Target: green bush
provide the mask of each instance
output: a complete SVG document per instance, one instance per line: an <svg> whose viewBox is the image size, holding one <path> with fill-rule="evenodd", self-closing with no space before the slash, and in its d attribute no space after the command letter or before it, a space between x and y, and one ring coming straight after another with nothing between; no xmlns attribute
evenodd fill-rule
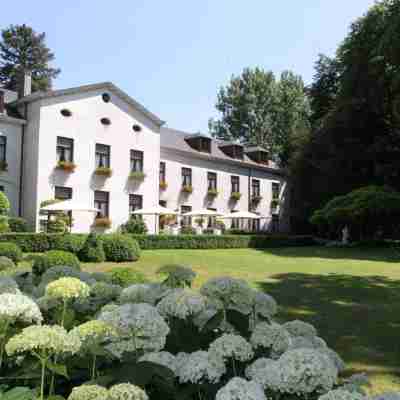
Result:
<svg viewBox="0 0 400 400"><path fill-rule="evenodd" d="M0 256L4 256L9 258L10 259L16 264L21 261L23 257L22 250L15 243L7 242L3 242L5 243L0 243Z"/></svg>
<svg viewBox="0 0 400 400"><path fill-rule="evenodd" d="M0 215L2 216L7 216L10 210L10 203L7 197L4 193L0 191Z"/></svg>
<svg viewBox="0 0 400 400"><path fill-rule="evenodd" d="M182 226L180 230L180 234L185 235L196 235L196 229L191 226Z"/></svg>
<svg viewBox="0 0 400 400"><path fill-rule="evenodd" d="M52 245L55 237L60 235L49 234L43 233L5 233L0 235L0 242L12 242L16 244L21 248L23 252L31 252L35 253L37 252L42 253L49 250L53 249Z"/></svg>
<svg viewBox="0 0 400 400"><path fill-rule="evenodd" d="M15 267L15 265L13 261L9 258L4 256L0 256L0 271L3 271L11 269Z"/></svg>
<svg viewBox="0 0 400 400"><path fill-rule="evenodd" d="M68 234L61 235L56 235L52 236L50 248L53 250L60 250L70 252L78 255L85 243L88 235L80 234Z"/></svg>
<svg viewBox="0 0 400 400"><path fill-rule="evenodd" d="M8 219L8 223L10 232L20 233L29 231L29 228L26 220L22 218L16 217L11 217Z"/></svg>
<svg viewBox="0 0 400 400"><path fill-rule="evenodd" d="M62 234L66 232L67 226L64 220L59 218L58 218L54 220L55 221L50 220L47 225L47 231L50 233L57 233Z"/></svg>
<svg viewBox="0 0 400 400"><path fill-rule="evenodd" d="M57 266L66 266L74 268L80 271L80 264L78 258L72 253L67 252L58 250L52 250L47 252L40 256L36 256L33 264L32 269L35 275L39 276L46 272L49 268Z"/></svg>
<svg viewBox="0 0 400 400"><path fill-rule="evenodd" d="M131 236L127 235L119 234L111 234L102 236L103 245L106 258L107 261L121 262L132 261L137 261L140 256L140 248L136 240L134 240Z"/></svg>
<svg viewBox="0 0 400 400"><path fill-rule="evenodd" d="M146 225L142 218L132 217L125 224L121 225L121 233L138 234L146 234L148 230Z"/></svg>
<svg viewBox="0 0 400 400"><path fill-rule="evenodd" d="M91 233L87 238L82 248L79 253L79 260L86 262L101 262L105 261L105 254L102 241L99 238L96 233Z"/></svg>
<svg viewBox="0 0 400 400"><path fill-rule="evenodd" d="M123 287L127 287L134 284L140 283L144 283L147 281L143 273L134 270L130 268L114 268L110 273L112 279L112 283Z"/></svg>

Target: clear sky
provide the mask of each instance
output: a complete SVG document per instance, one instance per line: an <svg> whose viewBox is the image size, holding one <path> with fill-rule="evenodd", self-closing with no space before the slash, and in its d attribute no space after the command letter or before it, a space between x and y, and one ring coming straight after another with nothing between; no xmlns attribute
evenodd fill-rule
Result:
<svg viewBox="0 0 400 400"><path fill-rule="evenodd" d="M216 114L214 106L218 87L227 83L232 74L239 74L243 68L259 66L278 74L283 70L290 69L301 75L307 84L311 81L313 74L313 65L319 53L333 55L337 46L347 33L351 22L366 12L374 0L146 0L30 0L8 1L3 0L0 13L0 29L12 24L30 24L36 31L47 32L47 44L56 54L56 66L63 70L55 83L55 88L64 88L103 81L112 81L174 128L196 132L207 130L208 119Z"/></svg>

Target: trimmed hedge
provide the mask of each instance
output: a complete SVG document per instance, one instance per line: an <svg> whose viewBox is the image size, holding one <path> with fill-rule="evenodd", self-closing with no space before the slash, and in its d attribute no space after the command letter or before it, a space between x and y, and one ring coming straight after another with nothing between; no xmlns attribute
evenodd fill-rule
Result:
<svg viewBox="0 0 400 400"><path fill-rule="evenodd" d="M218 249L241 248L265 248L282 247L305 246L316 244L311 236L266 235L129 235L139 242L140 248L144 250L149 249Z"/></svg>
<svg viewBox="0 0 400 400"><path fill-rule="evenodd" d="M137 241L132 238L132 235L114 234L110 234L106 235L103 235L101 240L102 240L105 256L107 261L118 262L137 261L140 256L140 248Z"/></svg>
<svg viewBox="0 0 400 400"><path fill-rule="evenodd" d="M0 243L0 256L2 256L6 257L10 259L16 264L22 260L23 256L21 249L18 245L12 242L2 242L4 243Z"/></svg>
<svg viewBox="0 0 400 400"><path fill-rule="evenodd" d="M262 248L281 247L304 246L315 245L316 243L311 236L269 235L190 235L144 235L126 234L137 241L141 249L213 249L236 248ZM38 233L5 233L0 235L0 243L5 241L15 243L25 252L43 252L57 249L64 250L73 248L78 251L70 251L78 254L88 235L84 234L69 234L65 235ZM106 234L97 236L102 239L115 235L111 234ZM76 241L74 246L71 245L71 240Z"/></svg>
<svg viewBox="0 0 400 400"><path fill-rule="evenodd" d="M35 256L34 262L32 268L33 273L38 276L42 275L49 269L56 266L67 266L75 269L80 271L80 264L78 258L72 253L64 251L56 250L52 250L47 252L42 255Z"/></svg>

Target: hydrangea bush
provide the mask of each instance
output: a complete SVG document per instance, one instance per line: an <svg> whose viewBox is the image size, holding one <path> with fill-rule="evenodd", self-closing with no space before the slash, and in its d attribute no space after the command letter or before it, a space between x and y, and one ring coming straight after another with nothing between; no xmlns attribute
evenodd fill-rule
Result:
<svg viewBox="0 0 400 400"><path fill-rule="evenodd" d="M24 376L29 388L40 388L40 399L57 394L57 399L80 400L268 400L368 400L363 388L368 383L365 375L342 376L346 366L338 354L320 337L315 327L300 320L282 322L277 319L278 305L272 297L249 286L245 281L228 277L209 279L198 292L190 289L195 275L187 266L170 265L161 270L162 282L136 283L124 288L105 275L84 273L67 266L61 266L49 269L39 278L36 289L28 293L12 278L3 278L0 282L0 342L7 355L0 364L0 376L4 376L9 386L20 386L19 376ZM389 393L378 396L376 400L400 400L399 394Z"/></svg>

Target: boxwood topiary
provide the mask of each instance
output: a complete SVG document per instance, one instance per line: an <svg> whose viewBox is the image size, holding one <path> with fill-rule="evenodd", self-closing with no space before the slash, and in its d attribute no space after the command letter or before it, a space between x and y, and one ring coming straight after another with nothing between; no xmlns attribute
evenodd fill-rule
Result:
<svg viewBox="0 0 400 400"><path fill-rule="evenodd" d="M21 261L23 257L22 250L16 244L9 242L2 242L4 243L0 243L0 256L4 256L7 257L12 260L16 264Z"/></svg>
<svg viewBox="0 0 400 400"><path fill-rule="evenodd" d="M91 233L87 238L82 248L79 253L79 260L86 262L102 262L106 259L102 241L98 237L96 233Z"/></svg>
<svg viewBox="0 0 400 400"><path fill-rule="evenodd" d="M140 258L140 248L136 240L127 235L117 234L110 234L108 235L104 235L102 239L106 260L116 262L136 261Z"/></svg>
<svg viewBox="0 0 400 400"><path fill-rule="evenodd" d="M9 258L4 256L0 256L0 271L3 271L11 269L15 267L15 265L13 261Z"/></svg>
<svg viewBox="0 0 400 400"><path fill-rule="evenodd" d="M28 232L29 230L28 224L26 220L22 218L16 217L12 217L8 218L8 223L10 232L20 233L24 232Z"/></svg>
<svg viewBox="0 0 400 400"><path fill-rule="evenodd" d="M80 263L77 257L73 253L57 250L52 250L47 252L40 256L35 257L32 269L35 275L39 276L46 272L49 268L57 266L66 266L74 268L80 271Z"/></svg>
<svg viewBox="0 0 400 400"><path fill-rule="evenodd" d="M130 268L114 268L110 274L112 278L112 283L123 287L127 287L134 284L143 283L147 282L147 280L144 275L144 274L139 271L136 271Z"/></svg>

